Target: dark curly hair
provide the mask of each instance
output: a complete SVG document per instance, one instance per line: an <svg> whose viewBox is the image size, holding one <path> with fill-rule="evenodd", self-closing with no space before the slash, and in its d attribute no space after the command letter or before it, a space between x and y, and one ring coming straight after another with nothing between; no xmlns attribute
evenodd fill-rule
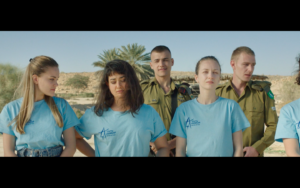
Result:
<svg viewBox="0 0 300 188"><path fill-rule="evenodd" d="M97 116L102 116L105 110L106 112L110 106L111 107L114 101L114 97L110 91L108 85L105 83L108 83L108 77L115 73L121 74L125 74L125 79L129 87L128 93L126 95L126 102L125 106L130 106L130 110L129 110L134 118L134 114L137 114L144 101L142 90L135 72L131 65L127 62L122 60L116 59L107 63L103 71L102 77L101 78L99 88L99 94L97 98L96 103L94 110L94 111Z"/></svg>
<svg viewBox="0 0 300 188"><path fill-rule="evenodd" d="M296 78L296 84L299 85L300 85L300 53L297 58L296 56L296 60L299 67L297 71L298 72L298 76Z"/></svg>

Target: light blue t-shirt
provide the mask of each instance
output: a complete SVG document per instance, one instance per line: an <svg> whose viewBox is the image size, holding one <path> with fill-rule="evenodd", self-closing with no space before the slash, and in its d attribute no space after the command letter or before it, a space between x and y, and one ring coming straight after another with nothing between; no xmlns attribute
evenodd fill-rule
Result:
<svg viewBox="0 0 300 188"><path fill-rule="evenodd" d="M53 97L54 100L62 117L64 126L61 128L58 126L54 118L50 109L45 100L41 100L34 103L34 108L30 120L26 124L24 128L25 134L19 134L16 130L15 122L8 127L7 125L18 115L22 102L23 98L18 99L7 104L3 109L0 115L0 132L12 135L16 137L16 150L22 149L23 147L31 149L43 149L60 145L64 146L64 141L62 137L63 131L80 123L79 120L71 107L66 100L61 98Z"/></svg>
<svg viewBox="0 0 300 188"><path fill-rule="evenodd" d="M299 143L300 141L299 137L300 131L300 98L296 100L287 104L281 108L280 113L279 119L276 130L275 137L275 141L282 142L283 142L282 138L294 138L298 140Z"/></svg>
<svg viewBox="0 0 300 188"><path fill-rule="evenodd" d="M234 100L233 100L220 97L213 103L205 105L199 103L196 98L182 104L177 108L168 133L187 139L187 148L186 155L187 157L202 156L233 156L234 152L232 134L237 131L241 130L244 131L250 124L240 107Z"/></svg>
<svg viewBox="0 0 300 188"><path fill-rule="evenodd" d="M152 106L143 104L139 110L138 114L134 114L135 117L128 111L124 113L118 111L114 111L110 108L106 111L104 111L103 115L99 117L94 112L94 107L87 109L85 113L80 120L81 124L75 127L76 131L82 136L87 139L90 139L92 135L94 135L95 153L95 157L110 156L142 156L147 157L150 151L150 142L154 142L159 137L166 135L167 131L159 115Z"/></svg>

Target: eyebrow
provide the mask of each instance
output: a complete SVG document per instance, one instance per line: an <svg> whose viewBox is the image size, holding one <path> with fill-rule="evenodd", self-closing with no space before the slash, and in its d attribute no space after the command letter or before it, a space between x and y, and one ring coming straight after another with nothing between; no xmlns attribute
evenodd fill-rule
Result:
<svg viewBox="0 0 300 188"><path fill-rule="evenodd" d="M209 69L201 69L204 70L211 70ZM219 69L212 69L215 70L221 70Z"/></svg>
<svg viewBox="0 0 300 188"><path fill-rule="evenodd" d="M167 57L163 58L162 59L163 60L170 59ZM161 59L153 59L155 60L153 61L159 60Z"/></svg>
<svg viewBox="0 0 300 188"><path fill-rule="evenodd" d="M116 80L116 78L110 78L112 79L108 79L111 80ZM122 77L118 77L121 78L125 78L125 76L120 76Z"/></svg>
<svg viewBox="0 0 300 188"><path fill-rule="evenodd" d="M55 78L57 77L54 76L49 76ZM58 78L59 78L59 77L58 76Z"/></svg>

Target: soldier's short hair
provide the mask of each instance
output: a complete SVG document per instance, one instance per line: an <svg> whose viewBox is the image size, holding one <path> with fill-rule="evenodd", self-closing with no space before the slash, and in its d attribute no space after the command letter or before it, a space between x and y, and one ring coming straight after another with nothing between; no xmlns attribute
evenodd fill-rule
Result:
<svg viewBox="0 0 300 188"><path fill-rule="evenodd" d="M216 57L212 56L206 56L202 58L197 62L195 70L196 75L198 75L199 67L202 61L207 60L212 60L216 61L219 65L220 69L220 74L221 72L221 67L219 62Z"/></svg>
<svg viewBox="0 0 300 188"><path fill-rule="evenodd" d="M248 47L244 46L243 46L236 48L233 52L231 56L231 60L235 60L238 59L239 55L243 52L248 54L251 55L255 56L255 54L253 50Z"/></svg>
<svg viewBox="0 0 300 188"><path fill-rule="evenodd" d="M171 56L171 51L170 50L167 46L161 45L157 45L159 46L154 47L151 52L150 54L151 56L152 52L158 52L159 53L164 51L168 51L170 54Z"/></svg>
<svg viewBox="0 0 300 188"><path fill-rule="evenodd" d="M298 72L298 76L296 77L296 81L297 85L300 85L300 53L297 58L296 56L297 65L298 63L299 67L297 71Z"/></svg>

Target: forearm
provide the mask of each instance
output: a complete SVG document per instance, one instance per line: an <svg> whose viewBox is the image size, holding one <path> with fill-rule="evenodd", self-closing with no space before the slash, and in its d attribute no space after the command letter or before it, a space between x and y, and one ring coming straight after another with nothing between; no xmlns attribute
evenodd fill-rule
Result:
<svg viewBox="0 0 300 188"><path fill-rule="evenodd" d="M73 157L76 151L76 148L74 147L65 147L65 148L60 156L61 157Z"/></svg>
<svg viewBox="0 0 300 188"><path fill-rule="evenodd" d="M182 150L178 150L180 151L176 150L176 152L175 156L178 157L186 157L186 151Z"/></svg>
<svg viewBox="0 0 300 188"><path fill-rule="evenodd" d="M289 152L286 151L287 156L290 157L300 157L300 152L292 151L287 151Z"/></svg>
<svg viewBox="0 0 300 188"><path fill-rule="evenodd" d="M95 150L83 139L76 139L76 147L80 152L89 157L95 157Z"/></svg>
<svg viewBox="0 0 300 188"><path fill-rule="evenodd" d="M169 149L173 149L176 148L176 137L173 139L168 141L168 143Z"/></svg>
<svg viewBox="0 0 300 188"><path fill-rule="evenodd" d="M232 156L237 157L243 157L243 148L241 148L243 147L239 148L234 151L234 155Z"/></svg>
<svg viewBox="0 0 300 188"><path fill-rule="evenodd" d="M169 155L170 151L168 147L163 147L165 148L161 148L157 150L156 156L159 157L169 157Z"/></svg>
<svg viewBox="0 0 300 188"><path fill-rule="evenodd" d="M257 152L261 155L264 151L264 150L275 142L274 138L275 136L275 129L272 128L274 127L267 127L264 133L264 136L259 140L252 145L252 147L256 149Z"/></svg>
<svg viewBox="0 0 300 188"><path fill-rule="evenodd" d="M17 157L17 156L14 151L10 151L12 150L6 151L4 149L4 157Z"/></svg>

